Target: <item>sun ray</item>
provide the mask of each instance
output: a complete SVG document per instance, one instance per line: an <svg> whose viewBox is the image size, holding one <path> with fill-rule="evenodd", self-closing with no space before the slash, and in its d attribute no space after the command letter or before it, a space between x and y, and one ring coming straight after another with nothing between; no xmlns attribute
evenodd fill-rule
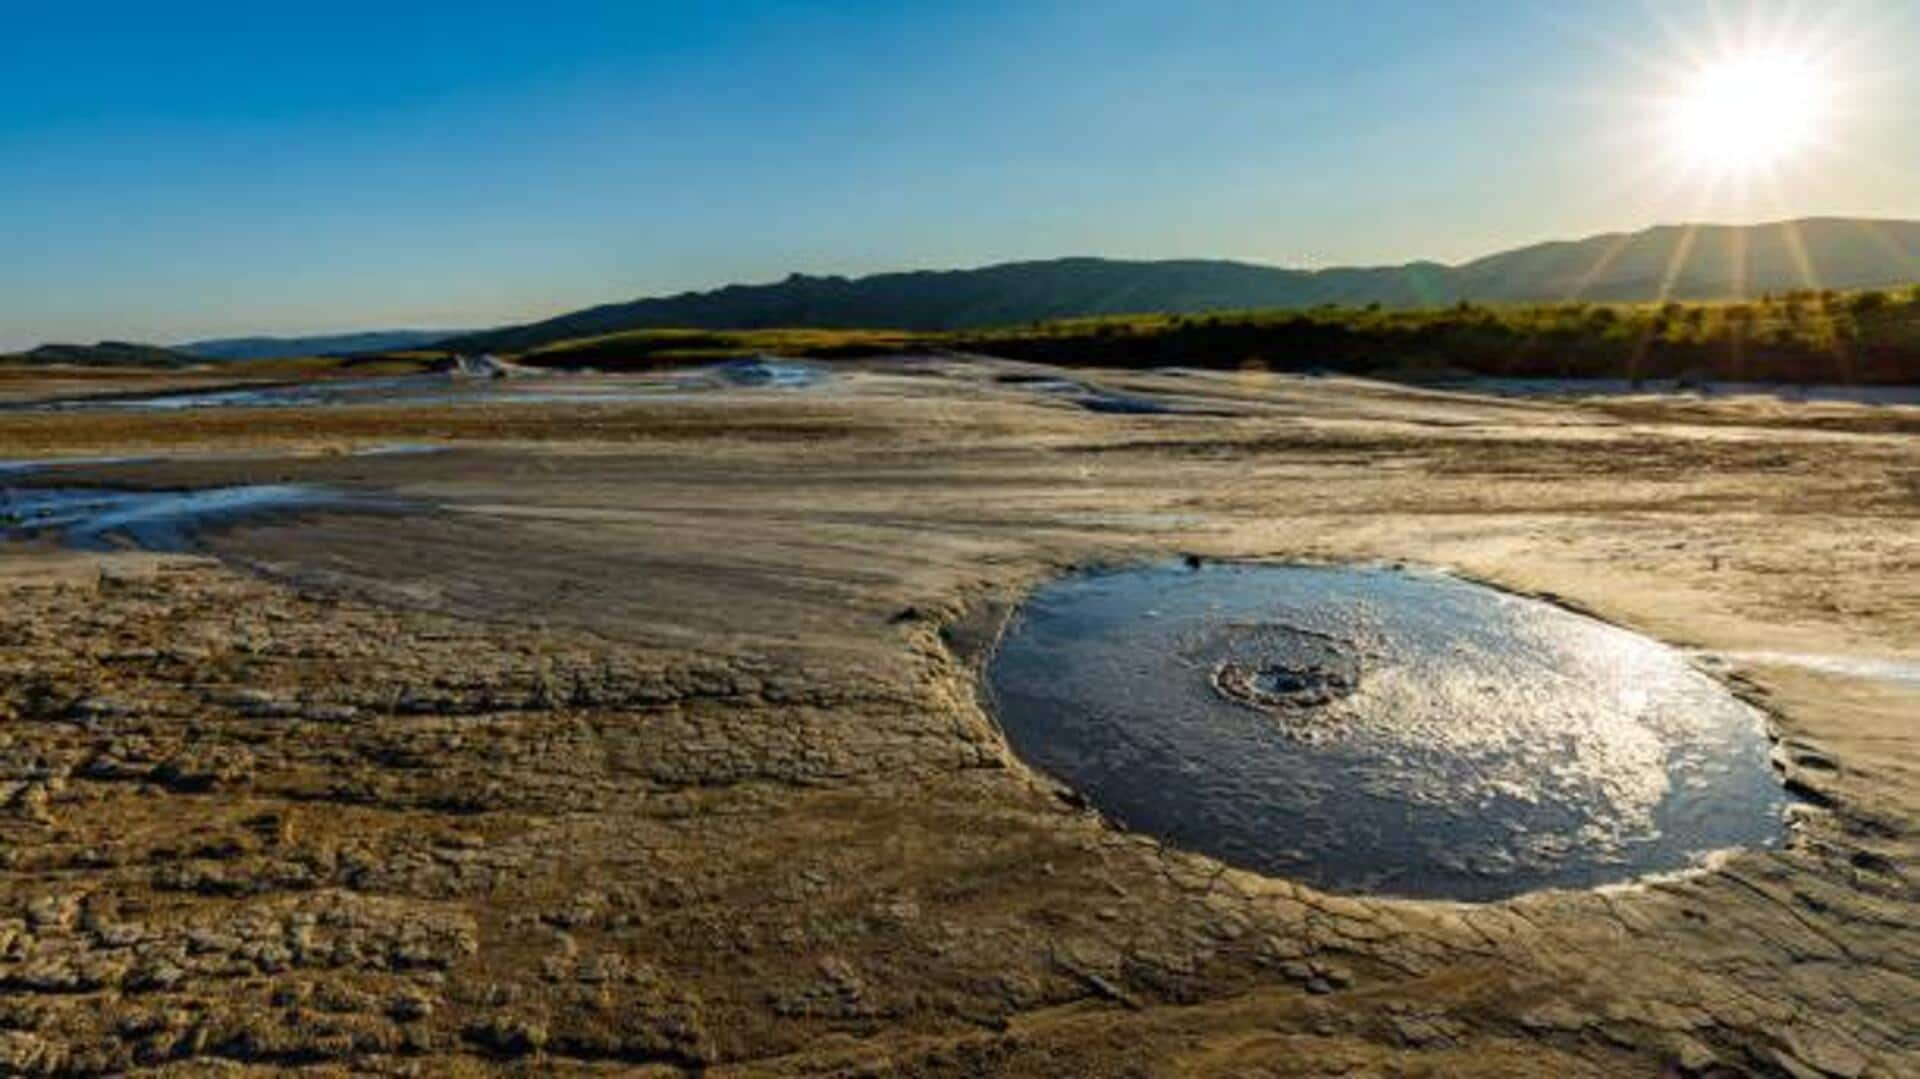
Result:
<svg viewBox="0 0 1920 1079"><path fill-rule="evenodd" d="M1666 41L1670 56L1677 55L1683 62L1696 65L1707 61L1711 53L1702 50L1699 43L1700 36L1681 24L1673 18L1671 6L1657 0L1642 0L1642 9L1647 18L1657 27Z"/></svg>
<svg viewBox="0 0 1920 1079"><path fill-rule="evenodd" d="M1729 277L1727 298L1734 300L1745 300L1749 298L1749 287L1747 231L1743 229L1734 229L1727 232L1728 244Z"/></svg>
<svg viewBox="0 0 1920 1079"><path fill-rule="evenodd" d="M1813 292L1822 288L1818 271L1808 250L1797 221L1786 219L1781 222L1782 239L1801 279L1803 287ZM1785 217L1787 204L1776 178L1770 174L1767 178L1770 193L1779 212Z"/></svg>
<svg viewBox="0 0 1920 1079"><path fill-rule="evenodd" d="M1439 296L1432 290L1428 276L1411 266L1401 270L1401 275L1422 306L1431 306L1438 302Z"/></svg>
<svg viewBox="0 0 1920 1079"><path fill-rule="evenodd" d="M1663 304L1672 298L1674 289L1690 258L1700 227L1696 222L1685 225L1681 236L1669 257L1658 293L1658 301Z"/></svg>
<svg viewBox="0 0 1920 1079"><path fill-rule="evenodd" d="M1718 0L1708 0L1707 16L1718 55L1725 55L1738 48L1737 42L1739 38L1734 31L1726 12L1725 5ZM1757 17L1757 7L1749 5L1745 10L1750 21Z"/></svg>
<svg viewBox="0 0 1920 1079"><path fill-rule="evenodd" d="M1642 74L1650 78L1661 78L1670 73L1671 58L1662 52L1647 49L1621 37L1596 30L1592 26L1571 19L1562 11L1547 12L1547 20L1563 31L1605 50L1617 58L1638 68ZM1650 15L1657 20L1664 20L1665 14L1650 8ZM1674 34L1668 34L1669 39L1677 45L1685 40Z"/></svg>
<svg viewBox="0 0 1920 1079"><path fill-rule="evenodd" d="M1830 164L1856 169L1869 169L1875 171L1888 180L1910 180L1912 176L1911 168L1898 163L1861 153L1848 143L1836 140L1822 142L1818 149L1823 157L1830 159Z"/></svg>
<svg viewBox="0 0 1920 1079"><path fill-rule="evenodd" d="M1621 233L1612 240L1575 284L1564 298L1567 302L1578 301L1594 283L1620 256L1632 242L1635 237L1630 233Z"/></svg>
<svg viewBox="0 0 1920 1079"><path fill-rule="evenodd" d="M1853 224L1865 237L1892 260L1904 267L1909 277L1920 282L1920 255L1893 242L1879 222L1862 219L1854 219Z"/></svg>
<svg viewBox="0 0 1920 1079"><path fill-rule="evenodd" d="M1611 109L1627 123L1594 125L1588 136L1595 154L1623 162L1588 192L1611 215L1644 213L1645 206L1676 208L1700 195L1698 210L1708 220L1749 222L1768 209L1766 171L1773 170L1801 190L1838 162L1848 134L1862 118L1876 67L1868 59L1883 53L1885 38L1899 20L1884 6L1871 18L1852 6L1793 0L1703 3L1688 10L1659 0L1643 0L1632 32L1565 6L1541 16L1595 52L1614 59L1623 76L1611 88L1566 95L1575 106ZM1751 258L1744 269L1716 270L1716 287L1751 288ZM1889 91L1896 76L1888 72L1877 92ZM1676 220L1670 208L1659 216Z"/></svg>

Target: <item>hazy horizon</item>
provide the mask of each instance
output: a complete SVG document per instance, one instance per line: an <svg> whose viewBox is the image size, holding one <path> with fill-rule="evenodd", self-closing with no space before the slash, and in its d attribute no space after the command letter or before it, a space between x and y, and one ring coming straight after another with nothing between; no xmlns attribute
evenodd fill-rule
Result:
<svg viewBox="0 0 1920 1079"><path fill-rule="evenodd" d="M1920 86L1897 62L1920 41L1920 8L1891 0L1835 4L1815 18L1796 5L1600 3L1569 15L1505 0L1464 12L1393 0L1338 11L1239 2L1081 6L1049 2L968 6L750 3L717 14L699 5L549 4L537 19L450 5L332 5L324 19L220 4L180 13L126 3L16 15L0 52L0 231L19 254L0 271L0 349L103 338L174 343L213 337L493 326L600 303L785 276L951 268L1060 256L1233 259L1294 267L1466 261L1514 247L1682 222L1749 223L1815 216L1920 219L1920 133L1899 108ZM1749 34L1748 24L1813 43L1843 77L1820 147L1760 183L1710 183L1661 166L1647 101L1690 54Z"/></svg>

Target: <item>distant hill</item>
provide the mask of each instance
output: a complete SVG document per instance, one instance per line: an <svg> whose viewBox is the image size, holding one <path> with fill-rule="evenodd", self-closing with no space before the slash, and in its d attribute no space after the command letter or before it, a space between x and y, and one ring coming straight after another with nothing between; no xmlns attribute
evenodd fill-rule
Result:
<svg viewBox="0 0 1920 1079"><path fill-rule="evenodd" d="M157 346L123 342L102 342L93 345L47 344L5 359L32 364L113 367L186 367L201 362L195 357L182 352Z"/></svg>
<svg viewBox="0 0 1920 1079"><path fill-rule="evenodd" d="M517 352L561 341L638 329L877 328L925 331L965 330L1082 316L1312 307L1329 303L1413 308L1472 301L1635 301L1741 299L1800 288L1867 288L1920 281L1920 222L1809 219L1756 226L1672 226L1528 247L1455 266L1421 261L1396 267L1296 270L1229 261L1130 261L1084 258L1002 264L971 270L893 273L857 278L794 275L776 284L742 285L595 307L536 323L452 338L446 346L467 351Z"/></svg>
<svg viewBox="0 0 1920 1079"><path fill-rule="evenodd" d="M343 356L372 352L402 350L427 346L471 332L460 330L391 330L302 337L246 337L199 341L177 346L177 350L203 359L228 361Z"/></svg>
<svg viewBox="0 0 1920 1079"><path fill-rule="evenodd" d="M1480 300L1571 300L1638 302L1657 300L1739 300L1799 289L1863 289L1920 282L1920 222L1855 219L1810 219L1755 226L1664 226L1628 234L1603 235L1579 241L1542 244L1488 257L1456 268L1450 277L1458 297Z"/></svg>

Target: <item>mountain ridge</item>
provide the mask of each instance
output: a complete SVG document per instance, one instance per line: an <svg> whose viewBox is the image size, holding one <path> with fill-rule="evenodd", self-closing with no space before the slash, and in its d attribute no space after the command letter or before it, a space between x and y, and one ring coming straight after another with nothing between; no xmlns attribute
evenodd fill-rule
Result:
<svg viewBox="0 0 1920 1079"><path fill-rule="evenodd" d="M398 329L297 336L256 335L202 340L171 346L173 350L206 360L229 361L345 356L426 346L475 332L461 329L431 330Z"/></svg>
<svg viewBox="0 0 1920 1079"><path fill-rule="evenodd" d="M136 342L116 341L102 341L94 344L47 343L6 358L38 366L179 368L194 366L198 361L196 357L178 350Z"/></svg>
<svg viewBox="0 0 1920 1079"><path fill-rule="evenodd" d="M1006 262L970 268L893 271L855 277L795 273L773 282L724 286L590 306L542 320L484 330L381 330L306 336L247 336L196 341L130 359L148 364L357 355L421 348L514 353L576 339L647 329L886 329L923 332L968 331L1071 318L1154 313L1190 315L1243 310L1312 308L1328 304L1398 308L1445 306L1464 301L1492 303L1580 301L1618 303L1747 299L1804 288L1865 289L1920 283L1920 221L1826 216L1750 225L1672 224L1527 245L1455 264L1421 260L1390 266L1283 267L1238 260L1198 258L1142 260L1079 256ZM102 362L132 346L49 346L19 355L31 362Z"/></svg>
<svg viewBox="0 0 1920 1079"><path fill-rule="evenodd" d="M450 338L442 346L460 350L515 352L568 340L642 329L878 328L932 332L979 329L1066 318L1145 313L1196 314L1231 310L1377 304L1388 307L1442 306L1460 302L1623 302L1737 300L1804 288L1864 289L1920 282L1920 221L1827 216L1750 225L1668 225L1530 245L1455 264L1421 260L1394 266L1297 269L1224 259L1126 260L1083 256L1001 263L969 269L896 271L856 277L792 274L775 283L740 284L593 306L535 322Z"/></svg>

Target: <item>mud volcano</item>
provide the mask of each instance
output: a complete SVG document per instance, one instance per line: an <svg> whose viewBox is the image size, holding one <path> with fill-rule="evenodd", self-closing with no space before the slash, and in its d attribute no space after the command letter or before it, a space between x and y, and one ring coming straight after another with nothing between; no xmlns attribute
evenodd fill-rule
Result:
<svg viewBox="0 0 1920 1079"><path fill-rule="evenodd" d="M1010 627L986 670L989 694L1014 748L1024 759L1072 786L1117 822L1238 865L1340 892L1492 900L1546 887L1585 887L1690 866L1711 850L1778 844L1787 798L1769 764L1769 743L1760 716L1664 645L1556 607L1436 574L1371 569L1210 563L1197 568L1170 565L1081 574L1039 589Z"/></svg>

